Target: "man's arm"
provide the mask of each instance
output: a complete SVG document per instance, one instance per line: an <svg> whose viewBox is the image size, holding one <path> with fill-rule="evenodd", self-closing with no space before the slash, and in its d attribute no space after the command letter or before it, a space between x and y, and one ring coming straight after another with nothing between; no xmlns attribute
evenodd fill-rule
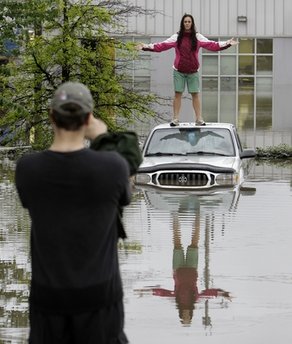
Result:
<svg viewBox="0 0 292 344"><path fill-rule="evenodd" d="M87 126L86 124L85 133L85 138L91 140L93 140L98 136L102 134L107 133L107 125L101 120L94 117L92 113L89 116Z"/></svg>

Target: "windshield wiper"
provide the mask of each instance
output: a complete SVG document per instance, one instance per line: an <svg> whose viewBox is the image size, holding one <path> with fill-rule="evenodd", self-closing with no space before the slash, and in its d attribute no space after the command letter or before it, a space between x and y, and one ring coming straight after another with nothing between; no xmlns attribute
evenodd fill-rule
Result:
<svg viewBox="0 0 292 344"><path fill-rule="evenodd" d="M230 156L230 155L222 153L213 152L205 151L197 151L195 152L188 152L185 154L190 155L210 155L225 156Z"/></svg>
<svg viewBox="0 0 292 344"><path fill-rule="evenodd" d="M171 153L161 152L158 152L154 153L148 153L144 156L184 156L187 154L185 153Z"/></svg>

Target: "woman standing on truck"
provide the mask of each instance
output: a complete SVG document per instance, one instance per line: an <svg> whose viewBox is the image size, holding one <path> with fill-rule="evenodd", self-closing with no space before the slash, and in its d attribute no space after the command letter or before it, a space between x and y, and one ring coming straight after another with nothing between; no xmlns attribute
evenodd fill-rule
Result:
<svg viewBox="0 0 292 344"><path fill-rule="evenodd" d="M146 44L141 43L137 45L137 49L145 51L160 52L175 48L175 58L173 66L173 80L175 93L173 103L173 118L170 124L171 126L175 126L179 124L179 116L181 105L181 100L186 84L192 97L192 103L195 114L195 121L197 125L206 125L201 114L201 107L199 95L200 90L199 77L199 73L198 72L200 65L198 56L200 48L203 48L212 51L218 51L223 50L238 44L238 41L232 38L226 41L217 42L215 41L209 40L196 30L193 16L189 14L185 14L181 20L179 32L173 35L163 42Z"/></svg>

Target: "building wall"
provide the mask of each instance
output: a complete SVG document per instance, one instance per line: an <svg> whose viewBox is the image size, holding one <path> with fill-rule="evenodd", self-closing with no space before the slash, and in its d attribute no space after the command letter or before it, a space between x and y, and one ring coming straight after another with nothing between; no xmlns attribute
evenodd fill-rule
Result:
<svg viewBox="0 0 292 344"><path fill-rule="evenodd" d="M291 99L292 95L292 65L291 61L292 49L292 38L275 38L274 41L274 56L273 63L274 61L273 72L273 129L277 130L286 129L290 129L292 132L292 103Z"/></svg>
<svg viewBox="0 0 292 344"><path fill-rule="evenodd" d="M272 37L287 36L292 36L292 0L129 0L128 2L141 7L158 12L152 16L139 16L134 18L130 18L128 22L128 30L133 33L154 36L167 36L172 34L178 30L180 21L184 13L188 13L192 14L195 20L198 31L206 35L219 36L244 36L251 37L268 36ZM237 21L237 16L247 16L247 23L242 23Z"/></svg>

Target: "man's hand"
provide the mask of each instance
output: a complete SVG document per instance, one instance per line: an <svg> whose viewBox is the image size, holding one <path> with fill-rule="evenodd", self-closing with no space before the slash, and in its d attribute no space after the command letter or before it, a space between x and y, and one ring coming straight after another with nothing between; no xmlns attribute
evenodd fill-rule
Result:
<svg viewBox="0 0 292 344"><path fill-rule="evenodd" d="M107 132L107 127L105 123L101 120L94 117L93 114L90 114L89 117L88 122L85 129L85 138L91 140L95 139L98 135L102 134Z"/></svg>

